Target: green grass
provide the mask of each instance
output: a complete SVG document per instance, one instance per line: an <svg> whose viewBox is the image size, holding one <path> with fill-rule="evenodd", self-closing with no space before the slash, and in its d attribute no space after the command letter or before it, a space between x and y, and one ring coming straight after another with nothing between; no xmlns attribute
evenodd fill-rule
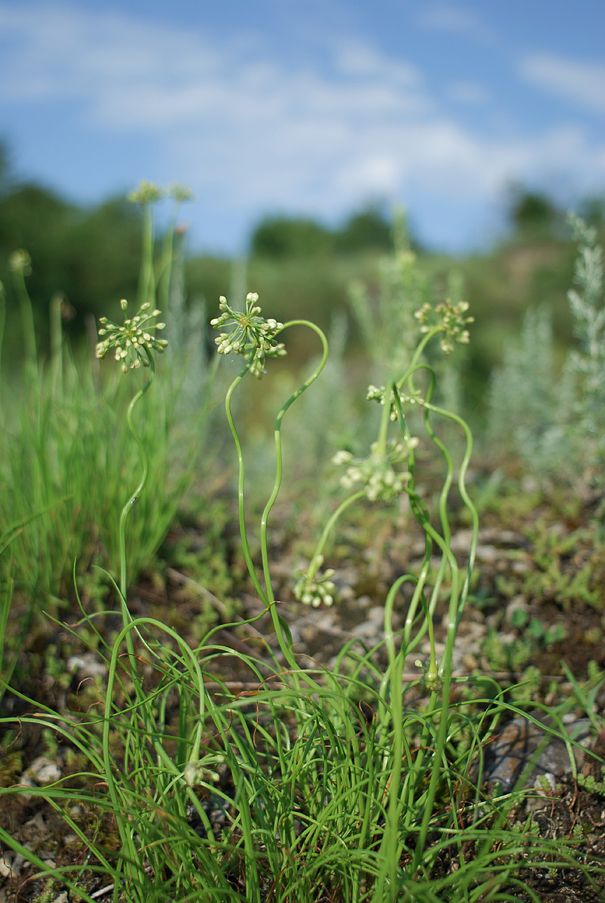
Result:
<svg viewBox="0 0 605 903"><path fill-rule="evenodd" d="M61 299L53 299L49 311L51 346L48 357L40 350L33 325L32 306L27 290L28 261L24 255L13 261L14 293L20 315L24 360L22 375L4 367L0 384L0 536L15 526L9 551L15 615L10 638L15 646L40 612L60 613L73 597L73 574L78 575L80 590L91 608L96 608L107 593L107 580L95 566L119 569L120 545L116 529L124 501L139 481L140 451L133 439L126 415L131 393L123 375L96 359L91 343L72 351L63 336ZM163 303L171 321L171 334L181 340L181 354L169 355L143 417L133 416L155 492L140 495L130 517L127 550L131 579L151 564L173 520L183 494L191 484L203 445L209 417L208 394L211 378L202 341L194 341L201 317L185 309L179 270L182 264L169 232L161 255L154 261L151 216L147 210L141 279L142 291L154 301Z"/></svg>

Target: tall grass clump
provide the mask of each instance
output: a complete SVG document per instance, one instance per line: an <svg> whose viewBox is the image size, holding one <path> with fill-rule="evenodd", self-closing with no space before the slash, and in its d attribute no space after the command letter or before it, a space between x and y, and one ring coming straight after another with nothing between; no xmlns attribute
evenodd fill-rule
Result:
<svg viewBox="0 0 605 903"><path fill-rule="evenodd" d="M433 402L435 378L424 352L434 340L445 350L468 339L466 305L446 303L419 309L420 339L408 360L371 393L380 406L375 438L365 456L340 455L345 493L328 521L305 572L293 577L293 593L313 608L337 602L332 572L324 567L328 539L352 505L389 505L405 495L426 549L418 570L398 574L384 598L384 638L371 650L352 642L344 645L331 669L301 658L294 646L273 575L270 537L275 503L288 473L281 433L299 400L320 378L328 357L328 342L320 328L303 319L281 322L263 316L256 295L249 293L243 311L220 299L218 353L243 357L226 393L225 411L238 463L238 506L241 553L263 612L250 620L258 652L219 639L233 624L212 628L194 650L172 628L151 617L133 617L128 600L128 544L133 496L126 493L118 529L120 573L116 583L122 626L111 646L100 645L109 669L102 712L57 714L22 697L34 710L19 721L48 729L76 752L80 770L46 787L27 788L27 793L45 798L87 849L80 861L47 865L1 828L0 841L32 862L39 873L86 902L103 893L115 901L270 901L310 903L332 900L352 901L538 899L523 877L532 867L574 867L572 851L527 831L528 824L509 817L523 796L484 785L485 749L503 716L516 709L491 682L485 697L452 673L456 637L471 588L478 528L477 515L466 484L473 439L463 419ZM246 452L233 412L234 399L254 377L261 379L269 362L286 354L285 338L299 328L312 331L321 353L309 375L284 401L275 415L273 484L257 524L248 511ZM157 336L150 328L134 358L127 344L133 321L107 325L99 352L133 365L128 427L140 458L137 497L154 490L133 415L152 401ZM432 445L442 462L442 484L433 505L417 489L418 448ZM472 524L467 552L459 561L452 550L450 514L454 492ZM463 451L456 461L440 436L441 423L453 423L461 433ZM410 433L408 410L420 410L420 434ZM421 641L428 641L429 656L416 668ZM90 826L91 808L106 819ZM23 791L14 786L0 791L6 797ZM86 822L73 804L86 805ZM554 735L564 730L556 718Z"/></svg>
<svg viewBox="0 0 605 903"><path fill-rule="evenodd" d="M89 342L72 350L64 336L63 321L66 306L59 295L52 299L49 310L51 346L48 356L40 350L27 283L31 265L27 252L21 251L12 255L13 295L20 323L23 365L17 374L3 367L0 391L0 533L16 522L28 521L11 545L15 591L22 607L55 611L69 594L75 561L78 574L87 574L87 589L94 598L98 578L89 573L92 561L116 569L120 551L115 529L126 488L136 486L139 450L133 444L125 412L130 401L119 374L100 365ZM193 348L190 337L179 358L171 357L138 429L156 492L143 496L133 512L128 552L132 577L152 559L174 516L179 500L193 475L193 456L204 426L199 401L208 374L201 341ZM170 329L178 340L195 325L185 307L181 280L182 251L174 220L158 247L154 232L152 206L161 194L152 186L143 184L130 198L142 207L143 240L138 302L154 309L159 306L170 315ZM172 190L175 211L185 196L183 189ZM191 406L193 381L196 387L195 410Z"/></svg>

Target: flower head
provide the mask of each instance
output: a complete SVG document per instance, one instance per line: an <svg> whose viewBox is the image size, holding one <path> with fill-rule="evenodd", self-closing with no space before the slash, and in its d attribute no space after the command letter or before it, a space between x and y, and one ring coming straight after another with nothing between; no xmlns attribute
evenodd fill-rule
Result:
<svg viewBox="0 0 605 903"><path fill-rule="evenodd" d="M383 450L377 442L372 444L369 457L357 458L347 451L339 451L333 458L333 463L340 465L347 465L347 469L341 478L341 485L347 489L364 489L367 498L372 501L391 501L403 492L411 475L405 467L409 459L410 451L418 445L418 438L412 437L404 441L391 440Z"/></svg>
<svg viewBox="0 0 605 903"><path fill-rule="evenodd" d="M424 334L437 327L443 334L440 343L440 347L444 353L450 353L453 349L455 341L464 344L468 344L470 336L467 326L474 322L474 318L466 315L470 305L465 301L460 301L455 305L448 299L434 307L425 303L414 315L421 325L419 330Z"/></svg>
<svg viewBox="0 0 605 903"><path fill-rule="evenodd" d="M114 351L115 360L122 362L122 369L125 374L130 369L150 366L152 361L152 351L163 352L167 346L168 342L157 337L154 332L165 329L165 323L156 321L161 312L156 309L152 310L150 302L145 302L141 306L137 314L124 320L123 324L119 325L110 321L105 317L100 318L99 335L105 337L96 345L96 358L104 358L109 351ZM123 298L120 302L121 309L126 312L129 303Z"/></svg>
<svg viewBox="0 0 605 903"><path fill-rule="evenodd" d="M257 377L261 377L266 371L265 366L266 359L279 357L287 354L284 345L276 341L277 334L283 328L283 324L271 318L267 319L261 316L261 309L258 303L258 294L250 292L246 296L244 312L235 310L229 305L225 297L221 296L219 300L220 315L210 321L215 329L226 329L215 340L218 352L222 354L238 353L244 356L250 363L250 372Z"/></svg>
<svg viewBox="0 0 605 903"><path fill-rule="evenodd" d="M26 276L31 274L31 258L27 251L20 249L15 251L10 255L9 262L10 270L14 273L20 273Z"/></svg>
<svg viewBox="0 0 605 903"><path fill-rule="evenodd" d="M148 204L154 203L162 198L164 192L156 184L143 179L135 189L128 194L127 198L131 203Z"/></svg>
<svg viewBox="0 0 605 903"><path fill-rule="evenodd" d="M316 566L313 571L298 571L297 580L294 586L294 594L296 599L304 604L317 608L322 605L329 606L333 605L336 586L331 578L335 573L333 569L319 570L319 566L323 563L323 557L319 556L315 561Z"/></svg>
<svg viewBox="0 0 605 903"><path fill-rule="evenodd" d="M386 391L385 386L378 387L374 385L370 385L367 390L366 399L368 400L375 401L383 406L385 405ZM390 410L389 415L391 421L396 421L398 418L398 411L392 394L391 392Z"/></svg>
<svg viewBox="0 0 605 903"><path fill-rule="evenodd" d="M188 187L179 183L174 183L169 186L167 190L168 196L178 203L184 203L193 200L193 193Z"/></svg>

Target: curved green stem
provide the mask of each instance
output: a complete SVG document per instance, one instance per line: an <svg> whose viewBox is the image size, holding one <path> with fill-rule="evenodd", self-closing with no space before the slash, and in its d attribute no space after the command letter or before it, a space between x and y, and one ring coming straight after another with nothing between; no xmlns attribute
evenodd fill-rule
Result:
<svg viewBox="0 0 605 903"><path fill-rule="evenodd" d="M155 369L152 356L147 352L149 363L149 377L141 388L132 399L127 410L127 423L131 434L136 442L140 455L142 468L140 480L136 488L122 509L119 522L120 590L124 603L127 595L127 565L125 527L128 516L134 505L140 496L147 482L149 467L148 455L143 441L134 424L133 417L135 407L151 386L155 375Z"/></svg>
<svg viewBox="0 0 605 903"><path fill-rule="evenodd" d="M283 453L281 435L282 422L288 410L294 403L317 379L326 365L329 350L327 338L322 330L312 322L305 320L292 320L285 323L280 333L293 326L301 326L311 329L320 339L322 350L320 361L308 378L293 392L279 410L275 418L274 431L274 437L276 464L274 483L268 500L262 514L260 526L260 539L262 563L266 594L266 602L269 608L275 631L283 653L291 665L291 644L285 640L282 623L276 610L274 594L270 571L267 534L269 516L273 508L281 487L283 472Z"/></svg>
<svg viewBox="0 0 605 903"><path fill-rule="evenodd" d="M468 595L475 560L478 537L479 519L477 510L469 495L466 485L466 477L473 449L473 439L471 431L467 423L459 415L434 405L428 401L422 402L428 411L432 412L452 421L458 425L463 432L465 440L465 447L458 475L457 486L460 496L471 517L471 540L465 578L461 592L461 606L459 610L459 615L461 614Z"/></svg>
<svg viewBox="0 0 605 903"><path fill-rule="evenodd" d="M320 565L324 548L329 537L336 523L344 512L357 501L365 497L365 490L358 490L342 501L332 514L326 523L314 550L307 572L310 579L314 577Z"/></svg>
<svg viewBox="0 0 605 903"><path fill-rule="evenodd" d="M383 408L381 414L379 433L377 442L378 446L379 454L386 455L388 431L390 422L391 406L391 394L392 390L390 386L389 387L385 387Z"/></svg>
<svg viewBox="0 0 605 903"><path fill-rule="evenodd" d="M465 478L472 451L472 435L465 421L457 415L426 402L427 409L454 421L463 429L466 443L458 479L458 488L462 499L471 515L472 523L472 534L466 573L462 588L458 586L458 566L452 572L447 634L441 672L442 681L440 714L435 743L431 775L424 803L423 814L412 864L412 874L416 873L421 861L433 812L437 789L444 765L443 760L449 720L449 700L452 678L453 653L459 621L468 594L476 550L478 530L478 515L466 488ZM451 550L440 536L438 542L449 563L453 556Z"/></svg>
<svg viewBox="0 0 605 903"><path fill-rule="evenodd" d="M414 372L423 353L426 348L435 335L442 331L442 326L436 326L429 331L418 344L408 367L404 373L399 379L396 384L397 388L401 389L410 375Z"/></svg>
<svg viewBox="0 0 605 903"><path fill-rule="evenodd" d="M381 903L386 899L395 900L397 893L396 879L400 858L400 812L402 804L401 780L404 750L407 754L408 771L414 766L404 737L403 719L402 677L405 652L403 645L399 654L396 653L392 620L393 609L396 596L402 586L408 582L417 582L417 578L409 574L403 574L390 587L385 603L384 623L385 641L389 663L385 679L389 684L389 711L392 721L392 765L388 788L389 797L386 818L385 828L379 854L380 859L385 867L380 873L373 896L374 903Z"/></svg>
<svg viewBox="0 0 605 903"><path fill-rule="evenodd" d="M149 366L149 375L142 387L131 400L127 410L127 423L131 434L136 442L140 455L142 468L139 482L133 493L123 507L119 519L118 537L120 568L119 593L122 622L125 627L132 622L127 602L128 580L127 576L126 523L131 510L144 489L148 477L149 465L148 455L143 441L134 424L133 416L136 405L149 389L155 376L155 368L153 358L150 352L146 349ZM127 633L127 649L131 675L136 685L137 677L135 651L132 635Z"/></svg>
<svg viewBox="0 0 605 903"><path fill-rule="evenodd" d="M245 519L245 469L241 441L236 427L231 408L233 394L250 368L249 362L233 381L226 394L225 403L225 411L235 447L238 461L238 509L240 533L243 555L248 572L260 600L267 606L267 598L258 578L250 550Z"/></svg>

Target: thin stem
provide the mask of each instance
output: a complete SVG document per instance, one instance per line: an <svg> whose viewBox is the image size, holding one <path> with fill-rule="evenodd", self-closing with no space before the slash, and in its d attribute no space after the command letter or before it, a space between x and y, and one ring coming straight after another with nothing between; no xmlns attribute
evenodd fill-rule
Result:
<svg viewBox="0 0 605 903"><path fill-rule="evenodd" d="M238 510L241 542L244 559L250 577L260 600L268 607L267 596L259 581L250 551L245 518L245 468L241 443L232 412L231 405L233 394L250 368L249 362L233 381L226 394L225 403L225 411L235 447L238 461Z"/></svg>
<svg viewBox="0 0 605 903"><path fill-rule="evenodd" d="M63 340L62 317L61 313L62 309L62 297L56 293L51 300L50 317L51 366L53 394L62 395L63 381Z"/></svg>
<svg viewBox="0 0 605 903"><path fill-rule="evenodd" d="M407 747L404 741L403 721L402 674L405 654L403 646L400 654L396 654L392 617L395 598L401 587L408 582L416 582L416 578L409 574L403 574L393 583L386 598L384 620L385 642L389 663L387 672L389 680L389 707L392 723L392 765L388 788L389 798L384 832L379 854L380 860L387 867L381 870L372 898L375 903L388 899L395 900L397 895L396 880L400 854L399 832L401 800L401 777L404 751ZM387 896L386 885L391 889ZM411 769L411 761L407 764Z"/></svg>
<svg viewBox="0 0 605 903"><path fill-rule="evenodd" d="M26 370L31 378L36 378L38 374L38 367L37 346L33 308L25 280L25 275L22 269L18 269L14 274L14 282L19 301L23 342L25 351L26 365Z"/></svg>
<svg viewBox="0 0 605 903"><path fill-rule="evenodd" d="M152 356L147 352L149 363L149 377L141 388L132 399L127 410L127 422L130 432L136 443L140 454L142 469L140 480L135 490L123 507L120 515L119 528L120 585L120 592L124 601L127 594L127 571L126 538L125 534L126 522L130 512L140 496L147 482L149 467L149 459L144 443L133 422L133 415L135 407L151 386L155 375L155 369Z"/></svg>
<svg viewBox="0 0 605 903"><path fill-rule="evenodd" d="M435 335L442 331L442 326L436 326L430 330L418 344L408 367L404 373L396 383L397 388L401 389L405 382L417 367L419 361L425 349Z"/></svg>
<svg viewBox="0 0 605 903"><path fill-rule="evenodd" d="M155 298L155 280L153 264L154 236L153 217L150 203L143 204L143 226L142 249L141 268L139 282L139 306L146 302L152 303Z"/></svg>
<svg viewBox="0 0 605 903"><path fill-rule="evenodd" d="M465 579L460 590L458 584L458 567L452 568L452 582L448 615L448 628L442 666L441 710L435 745L433 764L412 866L412 874L416 873L421 861L432 816L438 784L444 766L443 759L449 719L449 699L452 677L453 654L458 625L468 592L475 557L478 531L478 515L466 489L465 478L472 451L472 435L465 421L457 415L426 402L428 409L456 422L462 429L465 435L466 445L459 473L458 484L460 495L471 515L472 523L472 534ZM439 536L439 544L451 567L452 551Z"/></svg>
<svg viewBox="0 0 605 903"><path fill-rule="evenodd" d="M262 565L266 591L266 599L280 646L289 661L291 657L291 643L285 641L282 622L275 608L275 600L270 571L267 534L269 516L273 508L281 487L283 471L283 453L281 435L281 431L283 420L288 410L317 379L326 365L329 349L327 338L322 330L312 322L305 320L293 320L286 322L280 332L295 326L302 326L312 330L320 339L322 350L320 361L308 378L289 397L279 410L275 418L274 437L276 464L274 483L271 493L262 514L260 528L260 538Z"/></svg>
<svg viewBox="0 0 605 903"><path fill-rule="evenodd" d="M380 454L384 455L386 454L388 431L390 422L391 404L391 396L392 390L390 386L385 388L383 410L382 408L378 440L378 450Z"/></svg>
<svg viewBox="0 0 605 903"><path fill-rule="evenodd" d="M166 232L164 239L160 264L160 270L158 274L158 306L166 313L168 313L170 304L170 291L174 258L175 231L176 229L176 213Z"/></svg>
<svg viewBox="0 0 605 903"><path fill-rule="evenodd" d="M336 523L344 512L357 501L365 497L365 490L359 490L354 493L342 501L332 514L326 523L314 550L307 572L309 579L314 577L320 565L324 548L329 537Z"/></svg>
<svg viewBox="0 0 605 903"><path fill-rule="evenodd" d="M127 626L132 621L128 606L127 599L128 583L127 572L126 525L129 514L144 488L148 479L149 463L148 455L144 444L134 424L133 415L135 407L151 386L155 375L155 367L152 355L146 348L147 357L149 362L149 375L142 387L134 396L127 409L127 422L129 430L137 445L140 455L142 468L139 482L135 490L123 507L120 515L118 531L118 538L120 569L120 580L119 584L120 606L123 626ZM135 647L132 637L130 633L126 634L128 658L132 679L137 686Z"/></svg>

